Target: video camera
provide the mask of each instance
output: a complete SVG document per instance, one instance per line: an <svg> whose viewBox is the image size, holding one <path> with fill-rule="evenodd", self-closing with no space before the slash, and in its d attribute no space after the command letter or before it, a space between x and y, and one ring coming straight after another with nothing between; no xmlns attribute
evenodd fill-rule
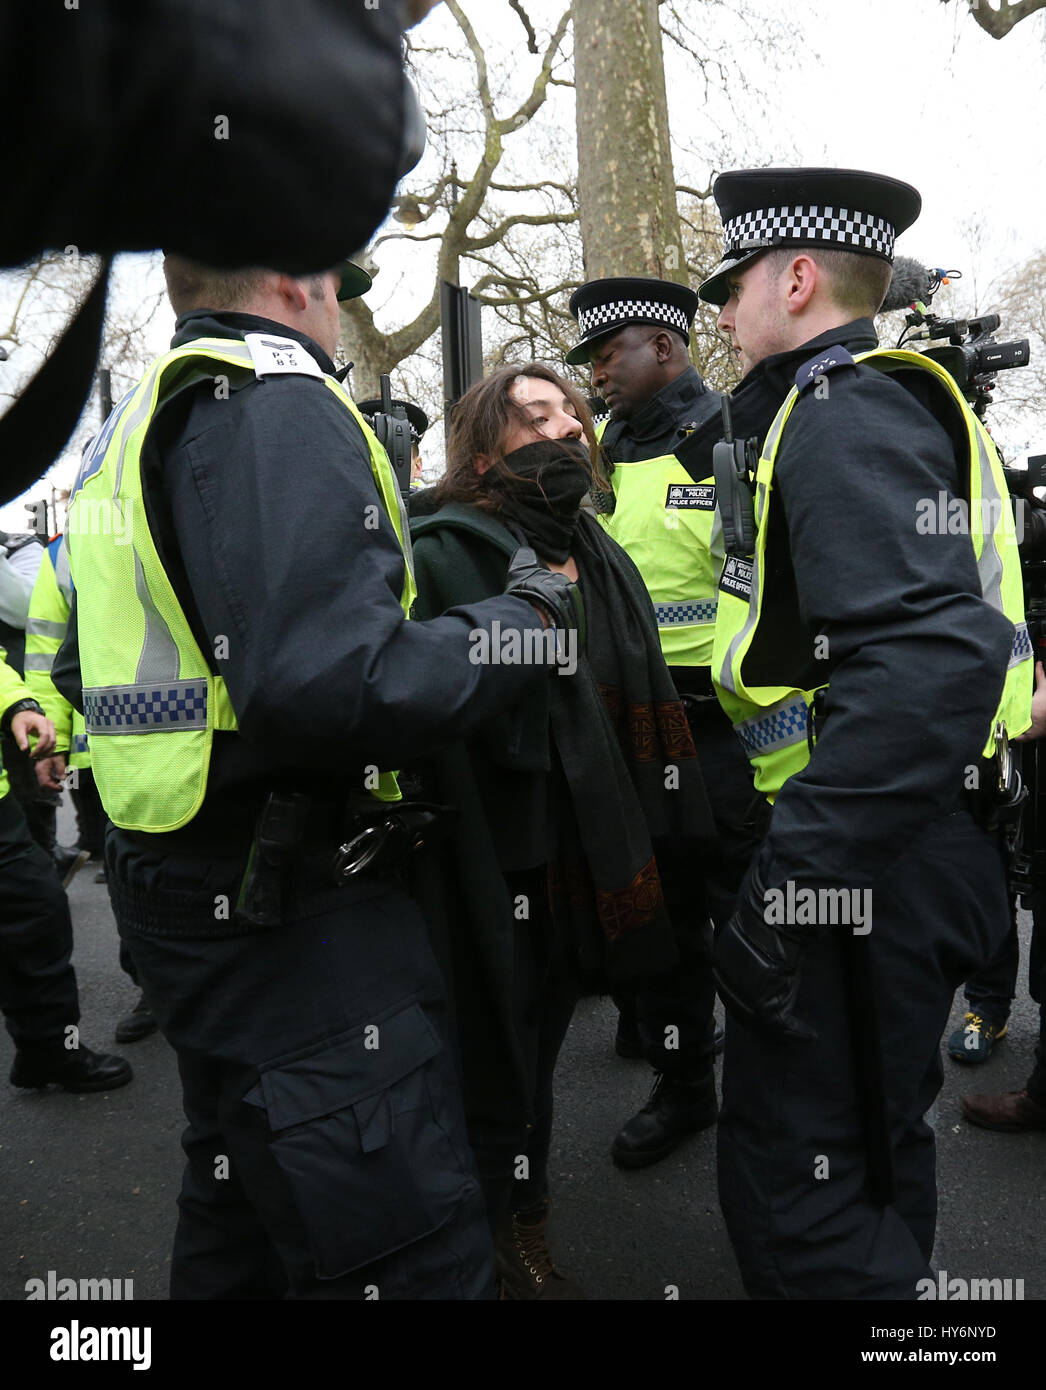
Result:
<svg viewBox="0 0 1046 1390"><path fill-rule="evenodd" d="M993 398L991 394L999 371L1029 365L1030 351L1029 339L1000 342L993 336L1001 323L1000 315L992 314L973 319L946 319L914 309L905 318L909 329L925 324L925 331L902 336L902 343L947 338L950 344L922 349L925 354L945 368L956 381L979 418L983 417Z"/></svg>
<svg viewBox="0 0 1046 1390"><path fill-rule="evenodd" d="M949 344L921 349L923 353L943 366L958 384L977 415L982 419L992 400L995 378L1000 371L1028 365L1030 348L1028 339L999 342L994 335L1001 322L999 315L991 314L971 319L943 318L930 312L929 305L935 293L943 286L962 277L960 271L923 266L911 257L898 257L894 262L892 279L880 311L889 312L906 307L905 328L896 347L947 338Z"/></svg>

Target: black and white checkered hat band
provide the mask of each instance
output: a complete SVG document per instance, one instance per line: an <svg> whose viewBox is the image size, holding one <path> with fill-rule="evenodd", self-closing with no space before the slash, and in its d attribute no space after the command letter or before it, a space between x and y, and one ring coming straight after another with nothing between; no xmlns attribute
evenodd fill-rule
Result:
<svg viewBox="0 0 1046 1390"><path fill-rule="evenodd" d="M629 300L603 303L588 309L579 309L578 314L578 327L583 338L590 337L605 326L621 325L630 320L664 323L688 337L690 324L687 313L682 309L664 302L644 300Z"/></svg>
<svg viewBox="0 0 1046 1390"><path fill-rule="evenodd" d="M724 258L765 245L770 246L783 241L821 241L841 247L851 247L874 253L888 260L892 259L896 234L893 226L883 218L847 208L786 206L748 212L724 224Z"/></svg>

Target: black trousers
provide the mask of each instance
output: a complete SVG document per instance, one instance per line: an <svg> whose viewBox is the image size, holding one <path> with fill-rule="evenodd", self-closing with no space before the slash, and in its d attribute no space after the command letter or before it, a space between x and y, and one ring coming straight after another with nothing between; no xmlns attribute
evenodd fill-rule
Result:
<svg viewBox="0 0 1046 1390"><path fill-rule="evenodd" d="M341 890L326 885L327 856L304 862L289 878L283 925L244 933L230 915L245 860L161 855L125 833L110 829L105 845L110 891L122 937L131 952L147 1000L177 1054L188 1123L182 1142L187 1157L172 1264L171 1296L179 1299L298 1298L467 1299L490 1297L493 1285L490 1240L447 1048L444 991L420 916L411 900L389 880L357 879Z"/></svg>
<svg viewBox="0 0 1046 1390"><path fill-rule="evenodd" d="M964 992L970 1011L997 1022L1004 1022L1008 1018L1016 991L1020 954L1015 901L1010 903L1010 928L999 950L988 964L965 984Z"/></svg>
<svg viewBox="0 0 1046 1390"><path fill-rule="evenodd" d="M688 718L719 837L714 848L699 857L690 841L659 841L655 847L659 871L680 952L680 963L674 970L643 984L631 995L624 993L613 996L623 1013L633 1012L647 1059L653 1067L677 1079L695 1081L710 1079L714 1060L714 1020L715 988L711 964L712 924L724 923L732 913L735 896L758 840L749 820L754 797L751 767L727 717L716 700L688 706Z"/></svg>
<svg viewBox="0 0 1046 1390"><path fill-rule="evenodd" d="M89 851L93 860L102 858L107 818L99 796L92 769L87 767L77 770L76 784L70 791L76 815L78 833L77 844L79 849Z"/></svg>
<svg viewBox="0 0 1046 1390"><path fill-rule="evenodd" d="M1035 1054L1035 1065L1026 1085L1030 1097L1040 1105L1046 1107L1046 889L1039 887L1032 895L1033 928L1028 963L1028 981L1031 998L1039 1005L1039 1033Z"/></svg>
<svg viewBox="0 0 1046 1390"><path fill-rule="evenodd" d="M935 1136L926 1118L943 1083L939 1041L957 988L997 953L1009 925L1003 862L996 843L963 811L933 822L872 890L871 930L868 936L872 995L880 1001L879 1032L897 1197L893 1205L879 1208L867 1196L864 1119L867 1100L859 1093L844 979L845 927L830 929L805 959L795 1015L818 1031L816 1041L766 1040L730 1017L727 1028L718 1160L720 1202L748 1294L761 1299L913 1299L918 1279L928 1276L936 1223Z"/></svg>
<svg viewBox="0 0 1046 1390"><path fill-rule="evenodd" d="M506 873L511 895L524 894L532 905L530 918L513 924L513 1023L527 1075L530 1121L521 1109L514 1123L496 1120L465 1095L469 1138L475 1155L492 1232L496 1237L506 1226L511 1213L538 1206L548 1194L548 1163L553 1121L553 1082L555 1066L583 987L556 939L547 901L546 869Z"/></svg>
<svg viewBox="0 0 1046 1390"><path fill-rule="evenodd" d="M62 1047L67 1041L66 1029L80 1020L76 977L70 961L73 945L72 929L67 899L48 856L31 837L22 810L12 793L0 798L0 1006L9 1033L18 1047Z"/></svg>

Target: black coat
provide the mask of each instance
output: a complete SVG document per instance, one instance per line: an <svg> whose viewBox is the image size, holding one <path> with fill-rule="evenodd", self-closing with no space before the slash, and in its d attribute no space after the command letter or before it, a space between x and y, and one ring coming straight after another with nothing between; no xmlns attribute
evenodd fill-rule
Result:
<svg viewBox="0 0 1046 1390"><path fill-rule="evenodd" d="M540 627L535 610L517 598L497 597L429 623L406 622L399 603L404 569L403 553L381 505L363 431L322 380L309 376L254 377L224 398L208 379L181 393L156 417L141 464L149 523L162 561L204 655L223 652L215 667L226 680L239 732L215 734L205 805L185 830L151 838L158 848L248 838L264 794L278 785L335 805L362 785L365 765L394 769L479 726L544 682L543 670L526 666L483 667L469 662L470 634L500 620L501 627ZM334 364L314 342L284 326L243 314L198 312L178 319L175 346L205 335L238 339L250 331L274 331L298 339L328 373ZM55 684L80 706L78 659L71 643L55 666Z"/></svg>
<svg viewBox="0 0 1046 1390"><path fill-rule="evenodd" d="M969 536L920 534L915 526L920 499L966 495L967 450L936 384L922 371L884 374L870 365L843 366L829 372L826 391L806 390L789 418L775 466L771 526L784 528L775 553L783 563L768 581L766 624L790 625L797 659L818 686L830 678L826 722L808 767L788 780L776 801L768 841L767 882L841 882L859 887L876 879L930 821L955 807L966 768L979 760L1006 676L1014 624L984 601ZM836 344L855 354L876 346L873 323L866 319L823 333L792 352L763 359L734 393L736 434L764 434L803 364ZM829 660L810 660L818 634L828 636Z"/></svg>

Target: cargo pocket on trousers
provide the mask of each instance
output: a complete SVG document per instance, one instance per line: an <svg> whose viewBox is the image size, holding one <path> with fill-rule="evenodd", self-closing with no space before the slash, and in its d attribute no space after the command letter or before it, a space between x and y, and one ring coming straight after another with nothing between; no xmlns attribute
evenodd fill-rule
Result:
<svg viewBox="0 0 1046 1390"><path fill-rule="evenodd" d="M449 1125L460 1131L462 1123L449 1114L441 1078L433 1075L434 1060L445 1049L418 1003L414 1003L304 1055L278 1059L262 1069L259 1083L243 1099L265 1111L272 1134L270 1150L289 1184L311 1248L318 1278L336 1278L431 1234L450 1219L475 1182L447 1134Z"/></svg>

